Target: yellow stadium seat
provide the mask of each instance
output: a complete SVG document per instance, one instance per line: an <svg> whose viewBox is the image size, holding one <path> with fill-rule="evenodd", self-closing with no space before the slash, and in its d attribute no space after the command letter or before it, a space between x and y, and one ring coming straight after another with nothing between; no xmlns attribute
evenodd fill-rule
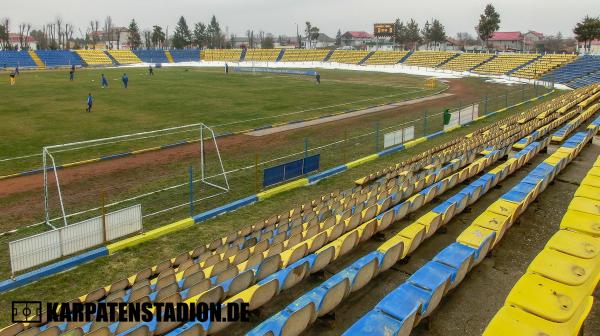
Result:
<svg viewBox="0 0 600 336"><path fill-rule="evenodd" d="M589 295L585 289L578 287L570 286L557 282L536 274L525 273L515 285L509 294L505 303L522 309L547 320L559 323L564 323L572 320L581 306L585 304Z"/></svg>

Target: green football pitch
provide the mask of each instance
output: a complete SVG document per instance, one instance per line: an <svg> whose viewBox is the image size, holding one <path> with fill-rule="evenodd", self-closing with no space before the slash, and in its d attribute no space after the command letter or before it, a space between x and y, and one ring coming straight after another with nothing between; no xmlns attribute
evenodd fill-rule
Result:
<svg viewBox="0 0 600 336"><path fill-rule="evenodd" d="M174 67L157 69L153 77L148 76L147 68L85 69L77 71L73 83L68 80L68 70L22 72L13 88L6 84L0 93L0 132L3 136L0 145L0 159L38 153L43 146L114 136L202 122L210 126L216 126L218 132L236 131L265 125L317 116L384 103L428 95L428 89L424 89L424 78L410 75L321 70L322 84L318 86L313 77L292 75L245 73L231 73L226 76L221 68L196 68ZM85 113L88 92L92 94L94 101L93 112ZM109 79L109 87L104 89L99 85L102 72ZM124 72L129 76L129 88L124 90L121 79ZM15 163L14 171L31 168Z"/></svg>

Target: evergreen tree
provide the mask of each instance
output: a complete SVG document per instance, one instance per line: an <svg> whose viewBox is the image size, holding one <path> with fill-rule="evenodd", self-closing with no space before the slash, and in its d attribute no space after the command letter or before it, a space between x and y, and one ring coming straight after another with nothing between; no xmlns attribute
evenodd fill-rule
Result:
<svg viewBox="0 0 600 336"><path fill-rule="evenodd" d="M172 44L175 49L182 49L189 46L192 42L192 36L186 21L184 17L181 16L176 26L174 34L172 40Z"/></svg>
<svg viewBox="0 0 600 336"><path fill-rule="evenodd" d="M161 27L157 25L155 25L152 32L151 37L152 44L154 48L162 48L166 39L166 36Z"/></svg>
<svg viewBox="0 0 600 336"><path fill-rule="evenodd" d="M139 49L142 44L142 42L140 32L137 24L133 18L129 26L129 32L128 43L131 49Z"/></svg>
<svg viewBox="0 0 600 336"><path fill-rule="evenodd" d="M591 48L591 44L592 40L596 39L600 39L600 19L586 16L581 22L577 23L573 31L576 36L576 40L579 42L583 42L584 46L584 50L589 52Z"/></svg>
<svg viewBox="0 0 600 336"><path fill-rule="evenodd" d="M207 26L204 24L200 22L199 22L195 24L193 35L193 43L198 46L199 49L202 49L207 46L208 38Z"/></svg>
<svg viewBox="0 0 600 336"><path fill-rule="evenodd" d="M414 50L418 49L418 45L422 40L422 38L420 32L418 23L413 19L412 19L407 23L406 28L406 40L407 42L412 44Z"/></svg>
<svg viewBox="0 0 600 336"><path fill-rule="evenodd" d="M338 29L338 31L336 35L335 44L336 47L340 47L342 43L342 35L341 30Z"/></svg>
<svg viewBox="0 0 600 336"><path fill-rule="evenodd" d="M207 28L208 35L210 36L210 45L208 45L212 48L221 48L222 41L223 39L220 26L217 20L215 15L213 15L211 19L211 21L208 27Z"/></svg>
<svg viewBox="0 0 600 336"><path fill-rule="evenodd" d="M487 47L487 42L500 27L500 16L492 4L488 4L485 8L484 13L480 15L480 19L478 24L475 28L478 36L484 44L485 47Z"/></svg>
<svg viewBox="0 0 600 336"><path fill-rule="evenodd" d="M432 41L431 36L431 25L428 20L426 22L421 32L424 43L427 45L427 49L429 49L430 43Z"/></svg>
<svg viewBox="0 0 600 336"><path fill-rule="evenodd" d="M401 48L404 49L407 42L407 36L406 27L403 22L400 21L400 19L396 19L395 28L395 39L396 43L403 47Z"/></svg>
<svg viewBox="0 0 600 336"><path fill-rule="evenodd" d="M438 19L434 19L431 26L430 35L430 40L439 46L439 44L443 43L446 41L447 37L445 32L445 28Z"/></svg>

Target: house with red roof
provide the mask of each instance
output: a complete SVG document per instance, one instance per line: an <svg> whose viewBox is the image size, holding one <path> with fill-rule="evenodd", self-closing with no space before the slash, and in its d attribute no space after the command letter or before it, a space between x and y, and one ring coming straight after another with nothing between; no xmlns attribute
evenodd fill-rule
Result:
<svg viewBox="0 0 600 336"><path fill-rule="evenodd" d="M371 34L367 32L363 31L348 31L342 35L342 47L353 47L359 49L364 49L367 44L375 40L375 37Z"/></svg>
<svg viewBox="0 0 600 336"><path fill-rule="evenodd" d="M520 32L495 32L492 36L488 41L488 44L494 49L501 51L524 51L524 35Z"/></svg>
<svg viewBox="0 0 600 336"><path fill-rule="evenodd" d="M529 30L527 33L523 34L524 40L524 46L526 51L534 51L540 49L541 45L541 44L545 38L545 36L541 33L534 31Z"/></svg>
<svg viewBox="0 0 600 336"><path fill-rule="evenodd" d="M23 36L19 34L15 33L9 33L9 37L10 43L13 47L17 47L17 49L20 49L21 43L22 38L24 43L25 44L26 44L30 50L36 50L37 48L37 43L35 39L31 36Z"/></svg>

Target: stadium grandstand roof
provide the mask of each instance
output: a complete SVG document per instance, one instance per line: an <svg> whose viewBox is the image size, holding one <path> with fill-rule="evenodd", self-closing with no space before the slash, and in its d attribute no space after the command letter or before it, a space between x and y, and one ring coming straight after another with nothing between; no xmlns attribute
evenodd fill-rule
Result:
<svg viewBox="0 0 600 336"><path fill-rule="evenodd" d="M508 41L519 40L519 41L524 39L523 34L520 32L495 32L489 40L490 41Z"/></svg>

